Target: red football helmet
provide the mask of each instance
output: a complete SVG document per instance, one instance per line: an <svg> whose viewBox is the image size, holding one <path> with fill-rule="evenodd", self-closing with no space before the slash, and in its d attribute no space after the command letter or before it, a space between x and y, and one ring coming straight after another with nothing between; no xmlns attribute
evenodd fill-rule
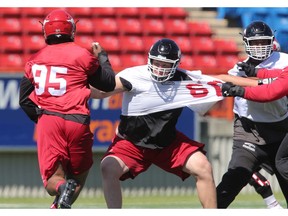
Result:
<svg viewBox="0 0 288 216"><path fill-rule="evenodd" d="M72 16L64 10L58 9L54 10L48 14L44 20L43 25L43 29L44 37L46 40L48 36L53 35L69 35L72 40L74 40L75 33L76 29L76 25Z"/></svg>

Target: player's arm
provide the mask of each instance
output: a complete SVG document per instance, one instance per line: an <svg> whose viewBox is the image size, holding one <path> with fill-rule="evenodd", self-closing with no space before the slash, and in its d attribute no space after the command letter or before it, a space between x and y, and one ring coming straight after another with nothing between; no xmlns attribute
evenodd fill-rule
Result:
<svg viewBox="0 0 288 216"><path fill-rule="evenodd" d="M217 75L211 76L226 82L230 82L236 85L241 86L257 86L258 84L258 79L254 77L253 78L251 77L247 78L236 76L225 74L219 74L221 75Z"/></svg>
<svg viewBox="0 0 288 216"><path fill-rule="evenodd" d="M37 111L38 107L33 101L29 99L29 96L34 89L34 87L33 85L28 78L24 76L21 81L20 83L20 87L19 104L20 106L30 119L36 123L37 123L38 119L38 116Z"/></svg>
<svg viewBox="0 0 288 216"><path fill-rule="evenodd" d="M99 89L99 90L107 92L115 90L114 89L116 84L115 81L115 73L109 61L108 55L104 49L98 44L100 43L92 43L92 49L94 56L98 57L99 63L100 64L96 72L89 76L88 77L88 83L95 88Z"/></svg>
<svg viewBox="0 0 288 216"><path fill-rule="evenodd" d="M117 76L115 76L115 88L114 90L109 92L105 92L95 88L92 86L90 86L91 92L91 93L90 97L94 99L100 99L111 96L112 95L126 91L130 91L132 88L132 87L131 83L121 77Z"/></svg>

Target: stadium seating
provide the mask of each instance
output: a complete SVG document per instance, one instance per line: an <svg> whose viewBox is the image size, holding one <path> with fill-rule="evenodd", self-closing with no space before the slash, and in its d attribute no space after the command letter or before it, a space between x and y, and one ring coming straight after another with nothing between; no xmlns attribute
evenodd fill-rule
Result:
<svg viewBox="0 0 288 216"><path fill-rule="evenodd" d="M1 35L0 38L0 47L1 53L21 53L23 49L22 37L18 35Z"/></svg>
<svg viewBox="0 0 288 216"><path fill-rule="evenodd" d="M21 17L21 21L22 33L25 34L41 34L42 36L42 24L38 21L43 21L37 17L23 17L22 19Z"/></svg>
<svg viewBox="0 0 288 216"><path fill-rule="evenodd" d="M192 56L187 54L188 55L182 54L181 61L179 67L185 69L189 70L193 70L195 67L195 61Z"/></svg>
<svg viewBox="0 0 288 216"><path fill-rule="evenodd" d="M44 47L46 44L44 40L43 39L43 35L38 35L34 34L36 35L24 35L22 36L23 44L24 53L33 53Z"/></svg>
<svg viewBox="0 0 288 216"><path fill-rule="evenodd" d="M124 68L136 66L141 65L147 64L147 59L148 59L147 55L139 54L123 54L119 57L121 58L122 66Z"/></svg>
<svg viewBox="0 0 288 216"><path fill-rule="evenodd" d="M1 7L0 10L0 17L6 17L4 18L11 17L18 18L22 15L21 14L20 8L16 7Z"/></svg>
<svg viewBox="0 0 288 216"><path fill-rule="evenodd" d="M5 18L1 17L3 18L0 18L0 22L1 30L2 34L21 34L23 29L21 28L21 24L19 19L14 17L12 19L11 17Z"/></svg>
<svg viewBox="0 0 288 216"><path fill-rule="evenodd" d="M36 17L41 18L41 22L44 17L44 8L40 7L24 7L26 8L21 8L21 16L24 17Z"/></svg>
<svg viewBox="0 0 288 216"><path fill-rule="evenodd" d="M149 35L147 36L143 36L142 38L144 50L145 53L149 53L148 52L153 44L157 41L161 39L163 37L158 35L153 36L149 36Z"/></svg>
<svg viewBox="0 0 288 216"><path fill-rule="evenodd" d="M194 55L192 56L193 58L195 68L203 71L203 73L210 74L216 74L220 72L218 71L217 73L217 66L218 68L216 57L214 55L210 54L203 54L201 55Z"/></svg>
<svg viewBox="0 0 288 216"><path fill-rule="evenodd" d="M118 33L118 27L116 19L109 17L98 17L93 19L94 28L94 32L95 36L102 35L110 34L117 35Z"/></svg>
<svg viewBox="0 0 288 216"><path fill-rule="evenodd" d="M226 71L234 67L234 66L238 61L239 63L239 58L235 55L217 55L216 57L217 67L223 70L223 71L227 70Z"/></svg>
<svg viewBox="0 0 288 216"><path fill-rule="evenodd" d="M159 19L154 18L156 19L143 19L142 22L142 32L144 36L151 35L157 35L164 36L166 32L166 30L163 19L157 18Z"/></svg>
<svg viewBox="0 0 288 216"><path fill-rule="evenodd" d="M77 21L76 25L77 35L80 34L84 34L93 35L94 33L94 25L93 21L89 18L83 18L85 17L81 18Z"/></svg>
<svg viewBox="0 0 288 216"><path fill-rule="evenodd" d="M180 48L181 52L184 53L192 54L191 43L190 37L188 36L171 36L173 37L168 37L173 40L177 43Z"/></svg>
<svg viewBox="0 0 288 216"><path fill-rule="evenodd" d="M114 35L107 35L105 36L101 36L95 37L95 41L99 42L104 49L110 54L111 53L120 53L120 46L119 37Z"/></svg>
<svg viewBox="0 0 288 216"><path fill-rule="evenodd" d="M119 7L115 8L115 11L116 17L126 18L128 17L133 18L131 17L135 18L139 18L139 9L136 7Z"/></svg>
<svg viewBox="0 0 288 216"><path fill-rule="evenodd" d="M213 39L214 46L216 53L216 55L220 55L231 54L237 55L239 52L237 44L234 40L230 39L226 39L216 38L218 39Z"/></svg>
<svg viewBox="0 0 288 216"><path fill-rule="evenodd" d="M75 43L76 43L81 46L89 50L91 50L91 44L94 40L93 36L87 35L78 35L75 39Z"/></svg>
<svg viewBox="0 0 288 216"><path fill-rule="evenodd" d="M0 69L8 72L15 69L16 70L23 70L23 64L24 66L23 58L21 54L11 53L7 54L0 54Z"/></svg>
<svg viewBox="0 0 288 216"><path fill-rule="evenodd" d="M164 7L163 9L162 7L163 18L170 18L172 19L176 18L185 19L187 17L187 13L185 9L180 7L179 8L171 7Z"/></svg>
<svg viewBox="0 0 288 216"><path fill-rule="evenodd" d="M111 7L94 7L96 8L91 8L91 11L92 17L103 17L101 18L106 17L115 18L116 15L115 8Z"/></svg>
<svg viewBox="0 0 288 216"><path fill-rule="evenodd" d="M178 35L183 35L187 36L189 35L189 31L187 23L184 19L168 19L164 20L164 25L166 30L166 34L169 38L169 36Z"/></svg>
<svg viewBox="0 0 288 216"><path fill-rule="evenodd" d="M125 35L127 36L120 36L119 40L119 44L122 45L121 48L121 53L142 53L143 55L144 47L143 41L141 36L129 35Z"/></svg>
<svg viewBox="0 0 288 216"><path fill-rule="evenodd" d="M212 29L209 23L205 21L190 21L187 23L188 27L190 36L207 36L211 37L213 33Z"/></svg>
<svg viewBox="0 0 288 216"><path fill-rule="evenodd" d="M192 51L193 53L198 55L201 54L215 54L215 50L214 43L211 37L205 36L201 37L191 37L191 47L193 48Z"/></svg>
<svg viewBox="0 0 288 216"><path fill-rule="evenodd" d="M162 8L156 7L140 7L138 10L140 18L143 19L158 18L162 19L163 17L163 13Z"/></svg>
<svg viewBox="0 0 288 216"><path fill-rule="evenodd" d="M66 9L69 11L69 12L74 18L76 20L79 18L91 18L92 12L91 8L89 7L70 7Z"/></svg>
<svg viewBox="0 0 288 216"><path fill-rule="evenodd" d="M121 35L141 35L142 33L141 23L139 19L135 18L118 18L117 21L118 29L118 33Z"/></svg>

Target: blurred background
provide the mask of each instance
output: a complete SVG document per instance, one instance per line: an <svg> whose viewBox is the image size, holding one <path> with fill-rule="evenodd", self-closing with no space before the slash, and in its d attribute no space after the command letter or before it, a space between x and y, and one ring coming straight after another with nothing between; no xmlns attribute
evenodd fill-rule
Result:
<svg viewBox="0 0 288 216"><path fill-rule="evenodd" d="M92 41L98 41L108 53L111 63L116 73L128 67L147 63L147 54L150 47L157 39L165 37L175 40L181 48L183 55L180 67L191 70L201 70L206 74L217 74L226 73L236 62L244 60L246 56L240 33L251 21L260 20L267 22L275 32L276 38L284 52L288 52L288 44L286 40L288 33L288 8L170 8L142 8L111 8L73 7L65 8L77 21L75 42L89 50ZM53 8L15 8L0 8L0 174L0 197L39 197L48 196L43 188L38 168L36 143L37 137L35 130L36 125L28 118L20 108L18 103L20 79L23 75L25 63L30 56L45 45L40 22ZM191 111L185 109L178 123L178 128L193 139L205 143L209 159L213 166L216 184L218 184L230 158L232 144L233 98L225 98L209 111L206 116L199 116ZM90 172L86 186L80 196L98 196L101 192L101 178L99 170L100 159L114 135L114 131L117 126L121 107L121 94L102 100L94 100L90 102L92 112L91 129L94 134L94 164ZM171 194L171 190L177 193L195 193L195 181L191 178L183 182L179 179L152 166L149 171L140 175L134 180L122 182L124 193L139 193L144 191ZM280 191L278 184L275 179L267 174L275 193ZM252 187L247 186L241 193L256 193Z"/></svg>

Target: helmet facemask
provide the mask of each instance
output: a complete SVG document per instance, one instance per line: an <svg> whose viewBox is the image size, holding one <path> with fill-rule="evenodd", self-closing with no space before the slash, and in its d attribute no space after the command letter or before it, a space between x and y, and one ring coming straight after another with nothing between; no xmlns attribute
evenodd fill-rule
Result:
<svg viewBox="0 0 288 216"><path fill-rule="evenodd" d="M166 38L165 38L158 41L153 45L152 45L148 54L148 70L150 73L152 80L156 81L157 82L164 82L170 79L174 76L176 70L180 62L181 56L181 52L178 46L173 40Z"/></svg>
<svg viewBox="0 0 288 216"><path fill-rule="evenodd" d="M273 51L273 44L274 36L258 36L254 37L248 37L250 38L244 37L244 40L246 52L248 55L250 57L256 60L264 60L268 58L271 54ZM264 45L263 43L258 45L257 46L257 41L260 41L258 40L264 41L265 39L266 43Z"/></svg>
<svg viewBox="0 0 288 216"><path fill-rule="evenodd" d="M179 60L174 60L164 59L160 57L151 56L149 53L148 62L148 70L150 71L152 79L157 82L164 82L168 80L174 76L176 69L177 68L179 64ZM159 67L153 64L154 59L155 60L163 62L169 63L173 66L167 68Z"/></svg>

